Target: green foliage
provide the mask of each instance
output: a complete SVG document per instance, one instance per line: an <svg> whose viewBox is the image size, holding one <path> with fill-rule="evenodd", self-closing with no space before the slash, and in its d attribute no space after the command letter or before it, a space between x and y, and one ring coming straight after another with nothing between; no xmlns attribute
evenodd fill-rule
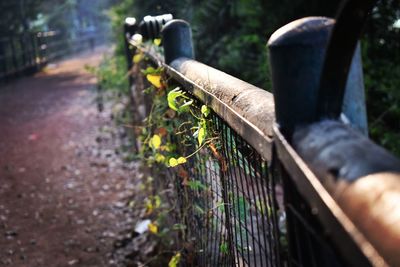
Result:
<svg viewBox="0 0 400 267"><path fill-rule="evenodd" d="M140 157L146 161L149 166L156 164L162 164L168 167L175 167L186 163L188 159L197 153L214 139L210 133L207 133L208 125L210 121L208 117L211 111L207 106L197 107L194 103L194 99L178 87L173 89L167 85L163 78L164 74L162 69L156 69L148 67L140 72L145 75L151 86L144 91L152 96L152 107L150 112L144 122L141 135L139 137L141 141ZM185 148L178 151L177 147ZM188 181L188 176L184 178ZM182 155L183 150L186 154Z"/></svg>
<svg viewBox="0 0 400 267"><path fill-rule="evenodd" d="M173 13L175 17L186 19L190 22L192 27L197 60L201 61L268 90L271 89L268 61L265 45L270 35L281 26L296 19L308 16L315 15L334 17L337 12L340 1L332 0L325 1L313 0L273 0L269 1L255 0L238 0L228 1L214 0L178 1L140 0L122 0L119 5L113 8L114 25L119 39L123 19L127 16L136 16L139 20L146 15L155 15L163 13ZM370 128L370 135L375 140L400 156L399 134L400 128L398 121L399 105L399 80L398 76L400 63L400 32L399 28L393 27L394 22L399 19L400 2L395 0L382 0L374 10L372 18L367 26L363 47L363 56L366 85Z"/></svg>
<svg viewBox="0 0 400 267"><path fill-rule="evenodd" d="M221 243L220 247L220 251L221 253L226 255L227 253L228 255L228 244L226 242L222 242L224 243Z"/></svg>
<svg viewBox="0 0 400 267"><path fill-rule="evenodd" d="M201 181L195 180L193 181L189 181L188 183L188 187L189 185L190 189L195 190L206 190L207 188L207 186L200 182Z"/></svg>
<svg viewBox="0 0 400 267"><path fill-rule="evenodd" d="M380 2L372 14L372 18L369 22L366 28L366 33L362 42L362 50L364 70L364 74L367 102L367 107L369 123L370 137L383 146L398 156L400 156L400 85L400 80L399 76L400 70L400 28L394 27L394 23L400 18L400 1L385 0Z"/></svg>
<svg viewBox="0 0 400 267"><path fill-rule="evenodd" d="M97 77L98 81L98 85L102 88L109 90L128 93L129 92L128 79L128 75L125 66L125 59L121 56L105 55L99 67L86 66L86 69L92 73Z"/></svg>
<svg viewBox="0 0 400 267"><path fill-rule="evenodd" d="M178 112L179 113L188 112L190 106L193 102L193 100L186 96L184 92L178 87L169 92L167 96L168 106L173 110Z"/></svg>

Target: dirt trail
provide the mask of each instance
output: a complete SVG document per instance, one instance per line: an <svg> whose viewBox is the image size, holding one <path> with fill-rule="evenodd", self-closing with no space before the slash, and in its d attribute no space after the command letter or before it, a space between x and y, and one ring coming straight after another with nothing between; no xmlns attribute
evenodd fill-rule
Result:
<svg viewBox="0 0 400 267"><path fill-rule="evenodd" d="M84 70L84 64L95 65L100 62L104 50L99 49L93 53L82 54L72 59L63 61L32 77L26 77L0 87L0 266L29 267L99 266L116 266L112 259L111 254L120 230L127 221L121 208L124 204L122 200L130 194L131 185L129 181L136 167L131 164L123 163L115 152L119 146L118 130L113 129L108 113L98 113L96 106L95 78Z"/></svg>

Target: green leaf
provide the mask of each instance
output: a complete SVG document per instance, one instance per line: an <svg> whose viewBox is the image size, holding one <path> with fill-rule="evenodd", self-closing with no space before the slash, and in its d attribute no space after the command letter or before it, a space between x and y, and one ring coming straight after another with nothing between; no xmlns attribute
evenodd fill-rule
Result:
<svg viewBox="0 0 400 267"><path fill-rule="evenodd" d="M144 70L142 70L142 72L144 75L153 74L158 74L159 72L158 70L152 67L148 67Z"/></svg>
<svg viewBox="0 0 400 267"><path fill-rule="evenodd" d="M188 100L190 101L185 101L184 104L179 107L178 110L179 113L183 113L188 111L189 107L193 102L193 100Z"/></svg>
<svg viewBox="0 0 400 267"><path fill-rule="evenodd" d="M173 110L178 112L179 113L187 112L189 110L189 106L193 103L193 100L191 99L187 101L182 100L185 99L189 99L182 90L178 87L169 92L167 96L168 106ZM183 98L184 99L179 99L179 98Z"/></svg>
<svg viewBox="0 0 400 267"><path fill-rule="evenodd" d="M210 111L210 110L206 105L202 105L201 109L201 113L205 116L203 117L207 117L209 115Z"/></svg>
<svg viewBox="0 0 400 267"><path fill-rule="evenodd" d="M226 242L222 242L224 243L221 243L220 248L220 252L223 254L228 254L228 244Z"/></svg>
<svg viewBox="0 0 400 267"><path fill-rule="evenodd" d="M198 132L198 136L197 137L199 145L203 145L202 144L206 136L206 129L202 127L201 127Z"/></svg>
<svg viewBox="0 0 400 267"><path fill-rule="evenodd" d="M245 221L245 217L247 209L246 206L246 199L243 197L238 197L235 202L237 207L236 208L238 211L238 213L240 221Z"/></svg>
<svg viewBox="0 0 400 267"><path fill-rule="evenodd" d="M169 92L167 96L168 105L172 110L177 111L178 111L178 107L176 105L176 101L175 103L176 98L182 95L182 91L177 87Z"/></svg>
<svg viewBox="0 0 400 267"><path fill-rule="evenodd" d="M161 143L161 137L159 135L155 134L150 140L149 144L150 146L151 147L156 150L160 147Z"/></svg>
<svg viewBox="0 0 400 267"><path fill-rule="evenodd" d="M199 181L190 181L189 180L188 185L192 190L203 189L201 190L206 190L207 188L204 184Z"/></svg>
<svg viewBox="0 0 400 267"><path fill-rule="evenodd" d="M177 267L179 263L181 258L181 255L178 251L171 259L168 264L168 267Z"/></svg>
<svg viewBox="0 0 400 267"><path fill-rule="evenodd" d="M187 228L186 225L177 223L178 224L174 224L172 228L174 230L185 230Z"/></svg>

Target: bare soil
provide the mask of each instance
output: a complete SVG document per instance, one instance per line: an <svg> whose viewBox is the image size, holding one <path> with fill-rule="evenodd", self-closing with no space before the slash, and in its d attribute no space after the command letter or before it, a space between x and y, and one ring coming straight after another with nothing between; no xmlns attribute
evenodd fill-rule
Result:
<svg viewBox="0 0 400 267"><path fill-rule="evenodd" d="M110 118L110 112L97 110L96 95L96 79L83 68L85 64L96 65L100 62L104 49L98 49L93 52L80 55L50 66L43 72L31 77L25 77L0 87L0 266L29 267L99 266L118 266L112 254L121 239L120 232L133 223L126 215L124 202L134 189L132 182L137 166L133 163L124 163L119 154L121 132L115 129Z"/></svg>

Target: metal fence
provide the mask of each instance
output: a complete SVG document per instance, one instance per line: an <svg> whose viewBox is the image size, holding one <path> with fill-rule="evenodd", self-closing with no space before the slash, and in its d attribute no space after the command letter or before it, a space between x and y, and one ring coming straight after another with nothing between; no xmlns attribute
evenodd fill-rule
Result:
<svg viewBox="0 0 400 267"><path fill-rule="evenodd" d="M141 73L131 60L136 52L144 53L151 64L164 68L169 84L178 85L195 100L193 106L200 110L203 103L211 108L211 131L218 141L203 149L178 168L170 169L170 178L179 201L178 217L187 227L182 237L184 266L400 266L400 260L396 252L399 246L398 219L399 204L400 161L365 137L364 109L355 114L351 111L363 101L360 83L350 83L347 74L356 76L360 67L354 54L362 25L375 1L345 1L336 22L325 18L307 18L291 23L276 32L269 42L274 95L194 60L190 26L185 21L147 17L139 27L131 17L125 25L126 48L129 70L134 74L131 78L134 112L138 113L141 105L148 106L152 99L143 95L139 84L143 84ZM138 34L148 29L162 29L163 55L152 43L138 44ZM338 74L337 93L322 88L333 70ZM353 14L359 14L354 18L356 26L343 34L343 27ZM193 143L176 148L183 155L197 146ZM347 50L338 56L337 41ZM156 31L142 34L154 38L161 35ZM335 102L331 103L326 95L335 94ZM186 179L197 182L197 186L188 186ZM139 123L147 113L143 113L135 118ZM332 61L330 52L334 54L338 61Z"/></svg>
<svg viewBox="0 0 400 267"><path fill-rule="evenodd" d="M33 73L39 70L48 63L67 55L88 49L92 49L97 45L104 42L104 40L94 33L84 33L80 34L74 38L66 38L61 36L61 34L55 31L50 31L46 32L28 33L7 37L0 38L0 81L4 81L18 76L22 74L26 74Z"/></svg>

